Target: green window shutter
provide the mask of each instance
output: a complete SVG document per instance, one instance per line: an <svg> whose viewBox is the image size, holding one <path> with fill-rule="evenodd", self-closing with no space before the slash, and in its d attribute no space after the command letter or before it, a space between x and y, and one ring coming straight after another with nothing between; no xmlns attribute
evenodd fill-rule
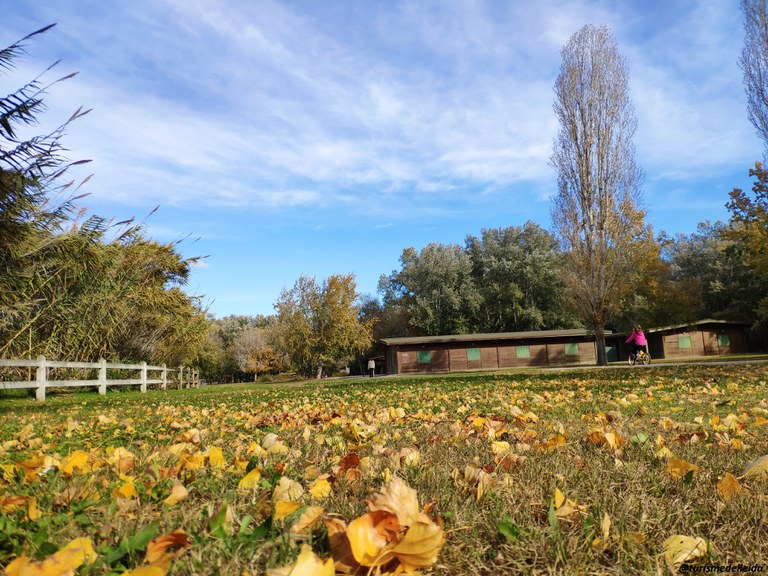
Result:
<svg viewBox="0 0 768 576"><path fill-rule="evenodd" d="M730 338L728 334L719 334L717 337L717 342L719 347L728 347L731 345L730 340Z"/></svg>
<svg viewBox="0 0 768 576"><path fill-rule="evenodd" d="M684 350L690 350L692 347L691 340L691 336L678 336L678 345L679 349Z"/></svg>
<svg viewBox="0 0 768 576"><path fill-rule="evenodd" d="M431 363L431 351L418 351L417 354L417 362L423 364L427 364Z"/></svg>
<svg viewBox="0 0 768 576"><path fill-rule="evenodd" d="M516 357L520 359L529 359L531 356L530 350L530 346L526 345L521 346L516 346Z"/></svg>
<svg viewBox="0 0 768 576"><path fill-rule="evenodd" d="M467 361L481 361L481 348L468 348L466 352L467 352Z"/></svg>
<svg viewBox="0 0 768 576"><path fill-rule="evenodd" d="M565 354L568 356L580 356L579 344L577 343L565 343Z"/></svg>

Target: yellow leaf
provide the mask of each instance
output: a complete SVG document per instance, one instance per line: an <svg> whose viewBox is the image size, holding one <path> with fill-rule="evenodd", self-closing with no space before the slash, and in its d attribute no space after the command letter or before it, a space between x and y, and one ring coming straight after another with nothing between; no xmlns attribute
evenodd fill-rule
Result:
<svg viewBox="0 0 768 576"><path fill-rule="evenodd" d="M586 506L578 505L572 500L566 498L560 490L556 488L554 496L555 517L567 519L575 513L586 511Z"/></svg>
<svg viewBox="0 0 768 576"><path fill-rule="evenodd" d="M762 426L768 424L768 419L767 419L763 417L757 417L753 423L753 426L757 427L758 426Z"/></svg>
<svg viewBox="0 0 768 576"><path fill-rule="evenodd" d="M173 506L177 504L188 496L188 490L177 480L175 480L171 492L171 493L164 501L164 503L170 506Z"/></svg>
<svg viewBox="0 0 768 576"><path fill-rule="evenodd" d="M656 459L670 459L674 458L674 455L666 446L662 446L655 454Z"/></svg>
<svg viewBox="0 0 768 576"><path fill-rule="evenodd" d="M399 561L406 572L430 567L436 563L440 551L445 541L445 534L442 528L432 521L426 522L418 521L409 528L405 535L392 551Z"/></svg>
<svg viewBox="0 0 768 576"><path fill-rule="evenodd" d="M181 463L181 467L188 470L197 470L201 469L205 467L205 455L201 453L195 453L183 457Z"/></svg>
<svg viewBox="0 0 768 576"><path fill-rule="evenodd" d="M388 511L382 510L375 510L367 513L350 522L346 529L346 533L355 559L358 563L364 566L379 566L387 563L394 558L390 550L398 540L401 527L396 515Z"/></svg>
<svg viewBox="0 0 768 576"><path fill-rule="evenodd" d="M768 455L764 455L749 463L745 466L743 478L759 478L768 479Z"/></svg>
<svg viewBox="0 0 768 576"><path fill-rule="evenodd" d="M707 553L707 545L705 540L701 537L695 538L682 535L675 535L667 539L662 546L662 552L668 565L678 567L687 562L703 556Z"/></svg>
<svg viewBox="0 0 768 576"><path fill-rule="evenodd" d="M314 553L307 544L303 544L299 556L294 564L275 568L267 569L266 576L334 576L335 572L334 560L330 558L324 561Z"/></svg>
<svg viewBox="0 0 768 576"><path fill-rule="evenodd" d="M327 497L332 491L331 486L327 479L323 478L317 478L309 488L309 492L313 498L318 499L322 499Z"/></svg>
<svg viewBox="0 0 768 576"><path fill-rule="evenodd" d="M33 497L30 497L27 502L27 518L31 521L36 521L40 518L41 514L37 507L37 499Z"/></svg>
<svg viewBox="0 0 768 576"><path fill-rule="evenodd" d="M681 479L690 472L692 472L694 476L698 473L699 467L684 460L679 458L671 458L667 464L667 470L672 477L676 479Z"/></svg>
<svg viewBox="0 0 768 576"><path fill-rule="evenodd" d="M217 447L210 447L205 453L205 455L208 460L209 465L214 468L222 468L226 466L226 461L224 457L223 453L221 449Z"/></svg>
<svg viewBox="0 0 768 576"><path fill-rule="evenodd" d="M741 485L734 475L729 472L717 483L717 491L726 502L730 501L742 488Z"/></svg>
<svg viewBox="0 0 768 576"><path fill-rule="evenodd" d="M123 573L122 576L164 576L167 574L167 570L159 566L142 566L129 570Z"/></svg>
<svg viewBox="0 0 768 576"><path fill-rule="evenodd" d="M284 500L280 500L275 503L275 512L273 516L273 521L276 523L281 522L284 518L288 516L294 512L300 507L300 503L289 501Z"/></svg>
<svg viewBox="0 0 768 576"><path fill-rule="evenodd" d="M33 561L25 556L18 557L5 568L7 576L69 576L76 569L85 564L91 564L96 560L97 556L94 550L93 543L89 538L78 538L69 543L61 549L40 562Z"/></svg>
<svg viewBox="0 0 768 576"><path fill-rule="evenodd" d="M133 498L138 498L138 493L135 485L132 480L128 480L121 485L113 494L114 497L124 498L128 499Z"/></svg>
<svg viewBox="0 0 768 576"><path fill-rule="evenodd" d="M560 508L565 502L565 498L563 494L560 490L556 488L554 496L554 505L555 509Z"/></svg>
<svg viewBox="0 0 768 576"><path fill-rule="evenodd" d="M78 450L71 453L60 462L60 471L65 474L69 475L73 475L77 472L82 473L88 472L90 468L88 465L88 454L82 451Z"/></svg>
<svg viewBox="0 0 768 576"><path fill-rule="evenodd" d="M261 472L261 468L254 468L243 477L238 484L238 490L242 491L253 490L258 489L260 485Z"/></svg>

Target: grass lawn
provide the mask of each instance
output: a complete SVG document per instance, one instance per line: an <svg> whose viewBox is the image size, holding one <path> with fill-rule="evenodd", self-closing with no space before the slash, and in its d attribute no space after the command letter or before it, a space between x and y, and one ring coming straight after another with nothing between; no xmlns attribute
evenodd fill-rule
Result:
<svg viewBox="0 0 768 576"><path fill-rule="evenodd" d="M51 394L41 405L27 398L0 398L0 564L9 573L62 574L74 567L77 574L287 574L382 573L413 569L436 574L667 574L708 565L759 565L768 573L768 457L768 414L768 364L702 365L485 373L326 381L277 385L253 384L170 391Z"/></svg>

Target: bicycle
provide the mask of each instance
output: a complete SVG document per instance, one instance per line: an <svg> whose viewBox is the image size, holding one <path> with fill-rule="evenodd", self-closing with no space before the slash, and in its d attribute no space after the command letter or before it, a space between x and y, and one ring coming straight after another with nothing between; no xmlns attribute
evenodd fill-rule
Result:
<svg viewBox="0 0 768 576"><path fill-rule="evenodd" d="M651 358L647 351L641 349L636 353L630 353L628 359L628 363L630 366L634 366L636 362L640 362L643 365L647 365L651 363Z"/></svg>

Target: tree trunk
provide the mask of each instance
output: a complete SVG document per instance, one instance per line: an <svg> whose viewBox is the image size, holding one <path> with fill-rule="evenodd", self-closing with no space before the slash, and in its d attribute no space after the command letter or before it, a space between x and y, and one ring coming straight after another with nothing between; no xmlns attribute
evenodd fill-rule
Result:
<svg viewBox="0 0 768 576"><path fill-rule="evenodd" d="M607 359L607 353L605 339L604 325L599 324L594 327L596 340L597 360L597 364L600 366L604 366L608 364Z"/></svg>
<svg viewBox="0 0 768 576"><path fill-rule="evenodd" d="M321 364L319 367L318 365L318 370L317 372L316 379L321 379L322 377L323 366Z"/></svg>

